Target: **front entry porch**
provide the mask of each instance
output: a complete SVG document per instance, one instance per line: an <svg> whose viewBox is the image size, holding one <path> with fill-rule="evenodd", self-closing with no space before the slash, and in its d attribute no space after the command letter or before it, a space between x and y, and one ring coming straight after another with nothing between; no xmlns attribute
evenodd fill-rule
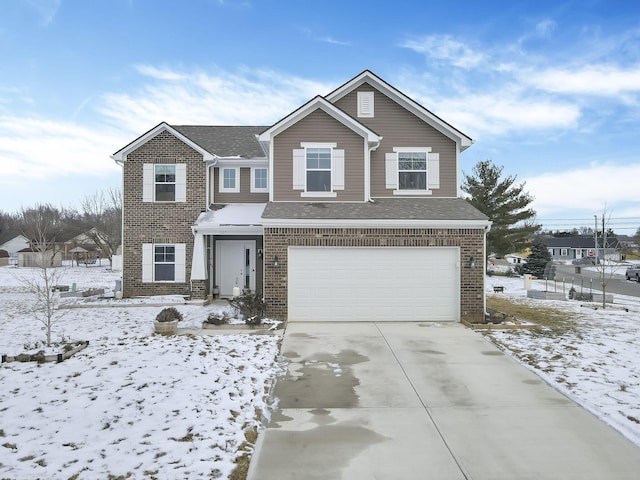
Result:
<svg viewBox="0 0 640 480"><path fill-rule="evenodd" d="M221 298L232 298L234 292L242 292L245 288L262 295L263 289L263 228L261 224L261 215L266 204L231 204L214 206L201 214L192 227L194 238L193 260L191 274L192 296L204 298L214 296Z"/></svg>

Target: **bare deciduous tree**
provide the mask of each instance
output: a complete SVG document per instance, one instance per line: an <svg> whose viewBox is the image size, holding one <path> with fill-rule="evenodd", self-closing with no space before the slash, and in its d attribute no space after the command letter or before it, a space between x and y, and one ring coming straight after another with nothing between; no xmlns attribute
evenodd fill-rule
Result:
<svg viewBox="0 0 640 480"><path fill-rule="evenodd" d="M611 252L608 256L606 252L619 251L619 245L615 245L611 242L611 238L614 232L608 227L610 222L611 212L607 211L606 204L602 213L602 230L600 240L596 240L596 247L602 246L602 261L598 263L598 258L596 258L596 265L600 278L600 283L602 287L602 308L606 310L606 288L608 283L616 272L618 265L611 262Z"/></svg>
<svg viewBox="0 0 640 480"><path fill-rule="evenodd" d="M61 238L68 229L68 222L65 215L65 211L47 204L40 204L33 208L23 209L19 212L17 222L21 232L30 241L31 249L36 255L36 273L22 282L34 295L34 302L32 306L32 310L38 321L45 326L47 346L51 346L51 334L53 325L61 316L58 309L59 293L55 291L55 286L60 284L63 274L63 270L53 266L55 257L60 251Z"/></svg>
<svg viewBox="0 0 640 480"><path fill-rule="evenodd" d="M98 192L83 199L81 203L81 207L83 211L83 222L86 228L85 234L94 242L109 259L111 264L112 258L121 242L122 224L122 204L120 190L112 188L105 191Z"/></svg>

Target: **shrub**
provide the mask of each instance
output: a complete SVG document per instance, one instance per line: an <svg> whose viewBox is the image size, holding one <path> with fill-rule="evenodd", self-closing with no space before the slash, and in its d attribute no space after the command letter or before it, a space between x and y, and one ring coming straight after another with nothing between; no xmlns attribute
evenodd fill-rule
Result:
<svg viewBox="0 0 640 480"><path fill-rule="evenodd" d="M230 318L229 314L225 311L218 311L209 313L205 322L206 323L214 325L221 325L229 323Z"/></svg>
<svg viewBox="0 0 640 480"><path fill-rule="evenodd" d="M261 296L249 291L244 291L242 294L234 298L230 302L230 304L244 320L247 325L260 325L265 315L266 304Z"/></svg>
<svg viewBox="0 0 640 480"><path fill-rule="evenodd" d="M174 307L167 307L160 311L156 317L156 322L169 322L175 320L181 321L183 318L181 313Z"/></svg>

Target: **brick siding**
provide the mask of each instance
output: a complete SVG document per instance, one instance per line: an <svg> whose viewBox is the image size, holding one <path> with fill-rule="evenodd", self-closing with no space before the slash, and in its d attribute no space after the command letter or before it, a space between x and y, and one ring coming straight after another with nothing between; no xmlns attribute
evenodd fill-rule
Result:
<svg viewBox="0 0 640 480"><path fill-rule="evenodd" d="M278 269L274 267L269 261L265 261L265 296L269 316L285 320L287 316L288 287L287 282L288 256L288 246L374 247L460 247L460 309L461 319L473 322L484 322L484 229L393 229L371 228L354 229L344 228L274 228L266 227L264 233L264 259L271 259L278 256ZM476 269L469 268L469 259L472 255L476 260Z"/></svg>
<svg viewBox="0 0 640 480"><path fill-rule="evenodd" d="M123 296L128 297L135 296L172 294L191 295L190 286L191 261L193 250L193 237L191 226L205 206L206 174L204 161L200 154L168 132L164 131L127 155L123 173L124 182L123 189ZM142 247L143 243L184 243L186 247L186 283L142 283ZM143 165L147 163L185 163L187 179L186 202L155 203L142 201L143 181ZM196 293L205 296L200 285Z"/></svg>

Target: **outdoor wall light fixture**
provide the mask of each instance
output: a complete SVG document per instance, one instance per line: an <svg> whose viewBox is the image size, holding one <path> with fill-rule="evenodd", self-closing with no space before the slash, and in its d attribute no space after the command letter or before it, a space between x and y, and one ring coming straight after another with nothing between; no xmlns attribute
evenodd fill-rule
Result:
<svg viewBox="0 0 640 480"><path fill-rule="evenodd" d="M278 256L276 256L278 255L274 256L273 262L273 266L276 268L278 268Z"/></svg>
<svg viewBox="0 0 640 480"><path fill-rule="evenodd" d="M474 256L470 256L469 261L469 268L471 269L475 269L476 267L476 260Z"/></svg>

